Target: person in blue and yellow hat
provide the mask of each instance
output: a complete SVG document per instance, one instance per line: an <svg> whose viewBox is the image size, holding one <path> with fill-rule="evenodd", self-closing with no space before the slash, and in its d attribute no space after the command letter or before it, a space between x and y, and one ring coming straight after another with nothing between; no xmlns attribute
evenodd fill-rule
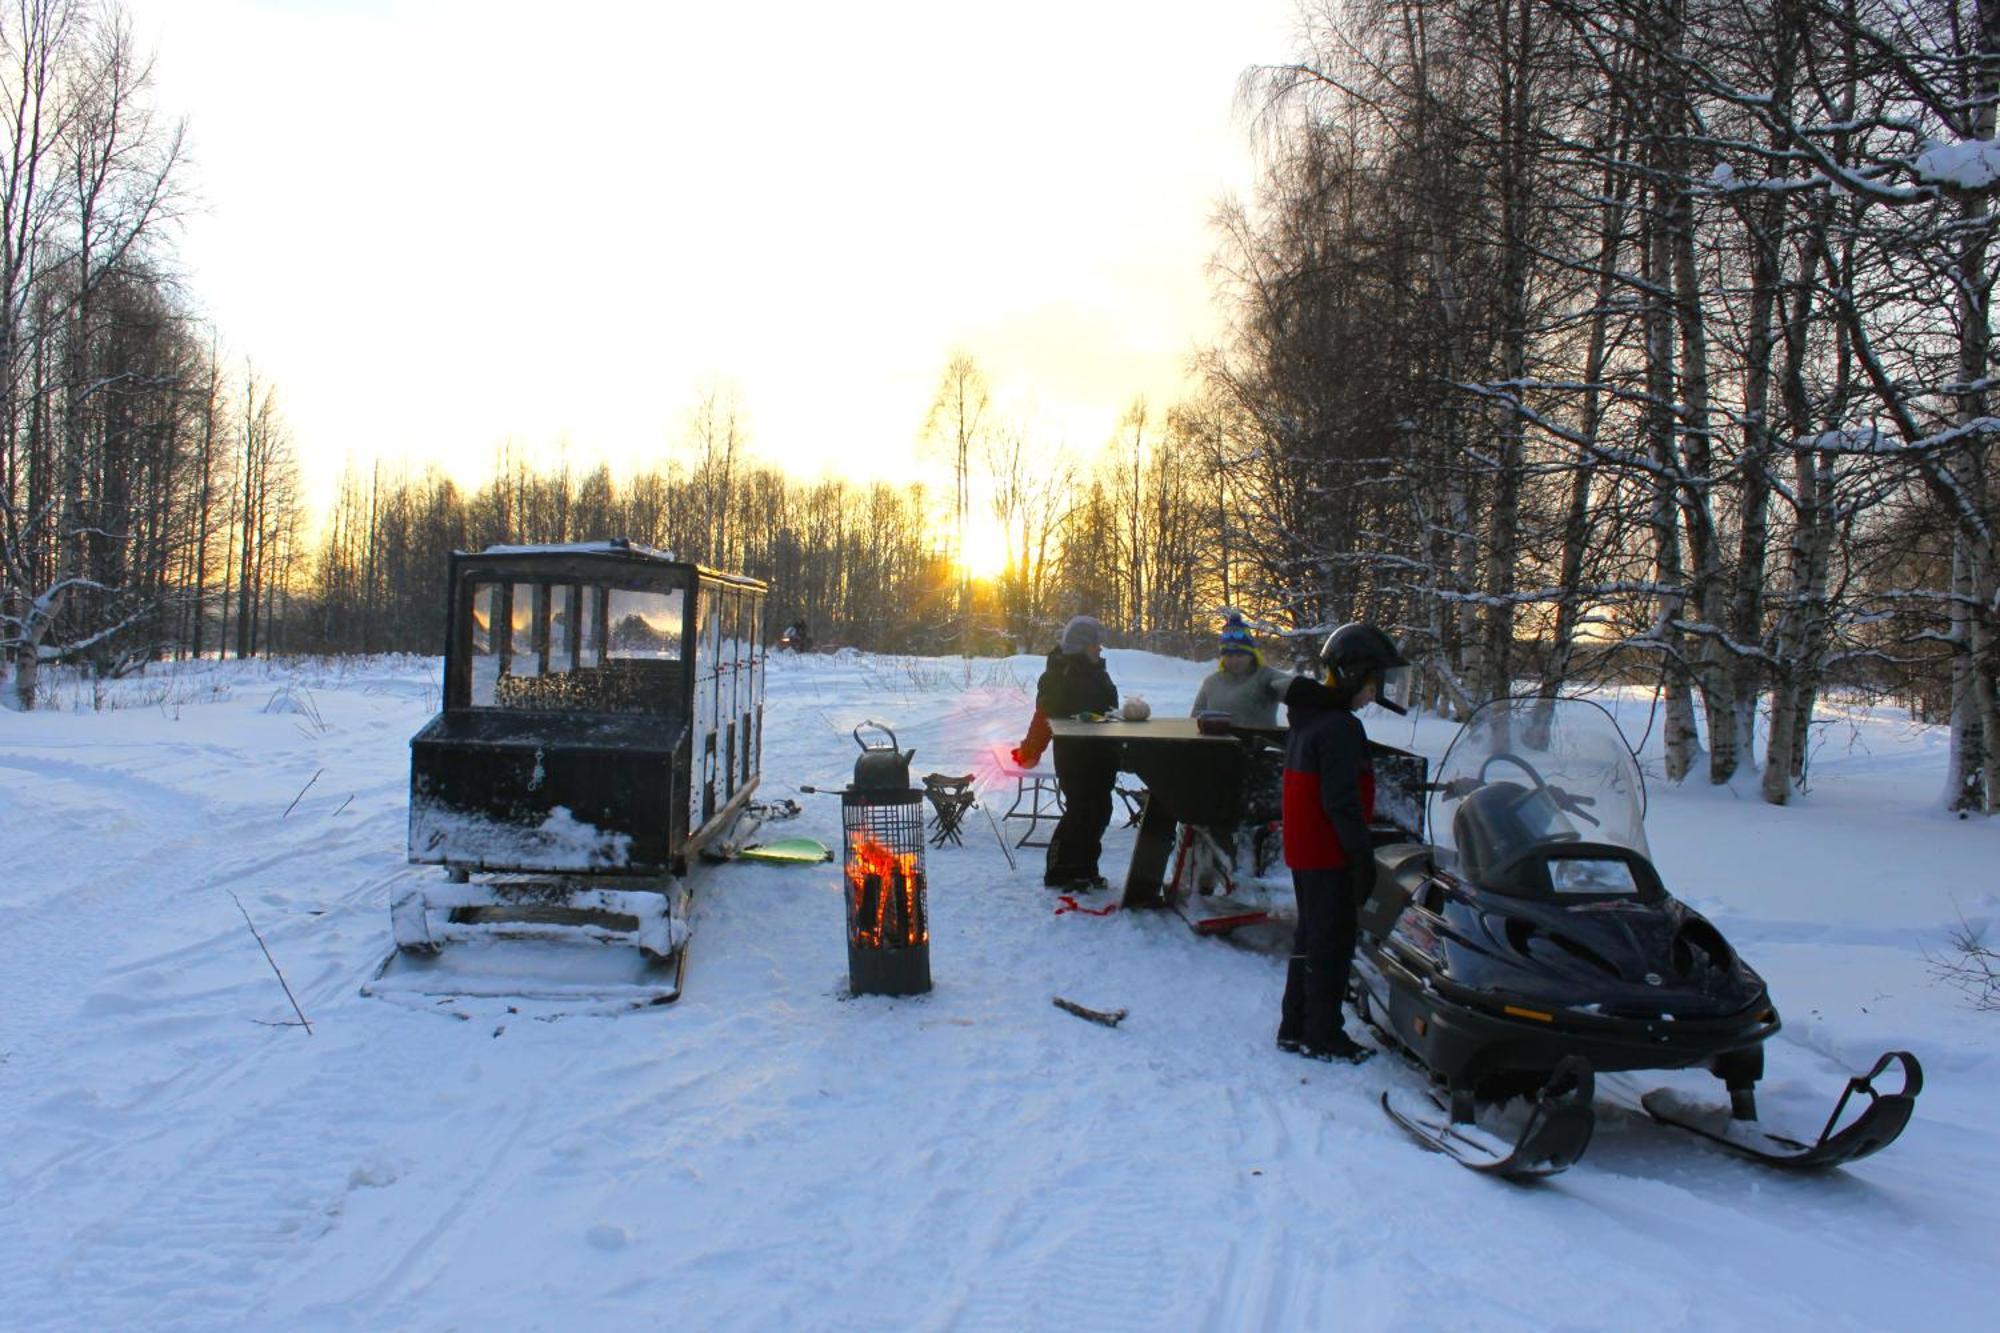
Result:
<svg viewBox="0 0 2000 1333"><path fill-rule="evenodd" d="M1210 712L1226 712L1232 725L1269 728L1277 726L1277 710L1292 677L1265 664L1241 613L1230 611L1220 635L1218 669L1200 684L1189 716Z"/></svg>
<svg viewBox="0 0 2000 1333"><path fill-rule="evenodd" d="M1240 612L1228 611L1220 635L1217 670L1202 681L1189 714L1224 713L1233 727L1277 728L1277 709L1293 677L1266 664ZM1280 814L1281 758L1270 739L1238 734L1248 752L1245 771L1244 814L1246 823L1222 822L1206 825L1208 834L1235 873L1246 868L1261 875L1270 832Z"/></svg>

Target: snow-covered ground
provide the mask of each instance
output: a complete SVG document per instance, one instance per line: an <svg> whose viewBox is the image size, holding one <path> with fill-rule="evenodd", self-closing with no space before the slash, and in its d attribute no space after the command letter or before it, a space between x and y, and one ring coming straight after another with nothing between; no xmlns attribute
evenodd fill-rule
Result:
<svg viewBox="0 0 2000 1333"><path fill-rule="evenodd" d="M1990 1328L2000 1316L2000 1014L1976 1014L1926 966L1958 922L2000 918L2000 824L1938 814L1942 737L1880 712L1837 716L1819 734L1811 797L1783 811L1728 789L1654 787L1650 840L1670 887L1711 915L1769 980L1787 1026L1771 1046L1766 1109L1807 1118L1877 1051L1908 1046L1930 1074L1914 1124L1887 1153L1820 1178L1774 1175L1601 1101L1598 1135L1584 1162L1548 1185L1520 1188L1477 1177L1410 1143L1375 1106L1398 1063L1325 1068L1273 1050L1280 959L1191 933L1171 914L1058 915L1032 860L1011 873L982 816L930 860L935 992L920 999L848 998L838 869L731 865L703 871L686 996L664 1010L539 1022L487 1001L465 1020L360 995L389 946L388 894L438 871L404 865L408 740L439 702L436 661L207 665L115 684L95 710L86 686L39 714L0 713L0 1325L10 1329L699 1329ZM857 721L891 722L923 771L965 771L1024 729L1037 661L912 660L846 655L773 662L763 797L847 781ZM1206 665L1114 650L1113 678L1167 713L1183 711ZM1440 755L1452 728L1370 714L1377 738ZM780 829L838 842L838 803L804 796L805 815ZM300 1029L232 894L255 921L314 1027ZM1054 995L1131 1014L1113 1031L1053 1008ZM1132 834L1112 833L1104 868L1117 881ZM1629 736L1646 730L1644 697L1619 705Z"/></svg>

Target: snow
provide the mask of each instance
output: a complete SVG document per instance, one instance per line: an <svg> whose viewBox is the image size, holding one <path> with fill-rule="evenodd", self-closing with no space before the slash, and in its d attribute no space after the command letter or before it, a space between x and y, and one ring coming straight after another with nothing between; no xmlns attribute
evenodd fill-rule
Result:
<svg viewBox="0 0 2000 1333"><path fill-rule="evenodd" d="M386 1002L359 992L389 949L391 896L443 875L404 863L409 740L438 704L436 661L208 665L58 693L58 709L0 716L0 822L9 842L0 1004L0 1323L30 1329L1016 1328L1989 1328L2000 1263L2000 1015L1975 1013L1927 967L1957 925L2000 918L2000 822L1954 820L1933 809L1946 737L1881 710L1835 712L1814 736L1811 794L1780 811L1743 789L1660 783L1652 727L1650 841L1668 884L1715 920L1770 982L1787 1027L1769 1046L1766 1112L1808 1122L1883 1048L1915 1050L1930 1076L1911 1129L1887 1152L1825 1177L1793 1178L1752 1167L1624 1109L1655 1082L1719 1096L1707 1075L1605 1077L1596 1140L1579 1166L1539 1188L1483 1180L1410 1143L1375 1103L1408 1075L1386 1056L1359 1068L1306 1064L1271 1048L1283 963L1275 954L1193 935L1170 914L1057 912L1030 850L1012 874L983 817L967 821L965 846L929 850L934 992L918 999L848 998L838 867L735 864L702 871L685 996L669 1008L545 1021L495 1000ZM1025 730L1037 663L843 655L772 660L763 797L846 783L859 721L888 721L924 771L978 771ZM1184 709L1207 665L1112 650L1112 676L1167 717ZM1372 735L1439 757L1452 727L1374 713ZM803 794L804 815L777 829L839 844L838 802ZM242 899L314 1027L301 1031L230 894ZM1111 1030L1056 1009L1052 995L1131 1015ZM1632 737L1647 730L1647 697L1611 701ZM1117 882L1133 835L1114 827L1103 868ZM1012 781L981 786L1005 810Z"/></svg>
<svg viewBox="0 0 2000 1333"><path fill-rule="evenodd" d="M555 870L584 863L607 871L622 868L631 864L631 836L606 830L576 818L567 807L556 805L540 825L529 828L493 820L428 799L414 802L410 822L411 845L433 852L447 848L451 857L461 862L529 870ZM538 785L544 773L539 750L530 785Z"/></svg>
<svg viewBox="0 0 2000 1333"><path fill-rule="evenodd" d="M1915 175L1920 181L1968 191L1991 189L2000 179L2000 141L1985 139L1949 143L1933 142L1915 157L1912 164Z"/></svg>
<svg viewBox="0 0 2000 1333"><path fill-rule="evenodd" d="M490 556L547 555L552 554L599 554L640 555L671 561L675 559L674 554L645 544L620 539L562 543L525 544L490 544L477 553Z"/></svg>

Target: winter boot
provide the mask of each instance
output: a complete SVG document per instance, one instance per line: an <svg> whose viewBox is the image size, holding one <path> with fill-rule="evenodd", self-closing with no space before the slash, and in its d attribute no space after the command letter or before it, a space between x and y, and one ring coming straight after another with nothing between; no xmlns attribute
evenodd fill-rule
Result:
<svg viewBox="0 0 2000 1333"><path fill-rule="evenodd" d="M1275 1037L1279 1050L1296 1054L1302 1047L1304 1021L1305 963L1301 956L1293 955L1288 964L1286 984L1281 1006L1281 1020Z"/></svg>
<svg viewBox="0 0 2000 1333"><path fill-rule="evenodd" d="M1369 1048L1356 1043L1343 1032L1338 1032L1322 1044L1299 1044L1295 1053L1309 1059L1327 1062L1342 1062L1359 1065L1375 1053Z"/></svg>

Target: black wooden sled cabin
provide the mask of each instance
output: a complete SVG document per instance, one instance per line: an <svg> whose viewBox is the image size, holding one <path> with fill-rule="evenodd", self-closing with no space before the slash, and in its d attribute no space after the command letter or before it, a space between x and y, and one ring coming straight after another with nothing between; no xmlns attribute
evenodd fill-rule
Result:
<svg viewBox="0 0 2000 1333"><path fill-rule="evenodd" d="M449 943L527 938L636 945L651 974L636 982L636 998L652 1003L677 996L688 931L689 871L699 850L731 829L759 782L765 682L764 582L708 569L634 542L495 547L451 556L442 710L411 739L408 860L443 867L444 879L403 891L391 903L397 951L408 969L441 971ZM533 985L515 989L442 975L432 993L534 994ZM559 999L600 983L571 976L542 985Z"/></svg>

